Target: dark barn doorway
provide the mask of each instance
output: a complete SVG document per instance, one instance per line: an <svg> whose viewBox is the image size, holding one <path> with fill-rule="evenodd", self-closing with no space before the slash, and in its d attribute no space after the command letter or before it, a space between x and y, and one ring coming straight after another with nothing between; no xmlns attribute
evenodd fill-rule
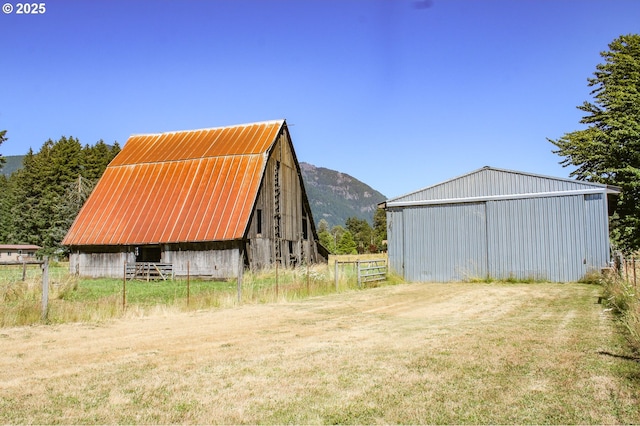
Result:
<svg viewBox="0 0 640 426"><path fill-rule="evenodd" d="M143 262L160 263L161 259L161 246L142 246L144 247L139 247L136 253L136 262Z"/></svg>

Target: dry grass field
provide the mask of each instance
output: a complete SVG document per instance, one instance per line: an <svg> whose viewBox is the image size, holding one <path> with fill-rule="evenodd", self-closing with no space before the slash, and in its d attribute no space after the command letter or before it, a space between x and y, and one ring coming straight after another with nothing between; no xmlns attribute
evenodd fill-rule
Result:
<svg viewBox="0 0 640 426"><path fill-rule="evenodd" d="M483 424L595 424L640 423L640 365L614 331L615 322L597 301L602 287L584 284L467 284L404 284L316 297L303 301L248 305L194 312L161 311L139 317L132 311L123 318L104 322L0 328L0 423L25 424L83 423L314 424L376 423Z"/></svg>

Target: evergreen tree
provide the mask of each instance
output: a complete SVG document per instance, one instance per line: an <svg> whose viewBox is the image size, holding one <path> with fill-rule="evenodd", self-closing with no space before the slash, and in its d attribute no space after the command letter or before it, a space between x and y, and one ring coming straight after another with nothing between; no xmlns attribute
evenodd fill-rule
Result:
<svg viewBox="0 0 640 426"><path fill-rule="evenodd" d="M9 237L13 230L14 221L13 221L11 213L11 207L13 204L13 191L9 179L0 173L0 244L8 244L10 241Z"/></svg>
<svg viewBox="0 0 640 426"><path fill-rule="evenodd" d="M93 146L86 145L83 149L83 155L82 174L83 178L91 180L96 182L103 173L107 166L119 152L120 148L117 142L111 147L106 144L102 139Z"/></svg>
<svg viewBox="0 0 640 426"><path fill-rule="evenodd" d="M12 174L8 182L9 191L3 194L0 203L0 225L7 231L0 231L0 235L6 242L36 244L44 247L43 253L54 254L64 254L64 249L60 244L84 202L108 164L120 150L117 142L112 148L100 141L93 147L87 146L83 147L77 139L63 137L57 141L48 140L42 146L39 152L35 154L31 148L23 161L23 168ZM7 203L11 223L5 227L6 210L2 210Z"/></svg>
<svg viewBox="0 0 640 426"><path fill-rule="evenodd" d="M345 231L338 242L336 249L336 254L357 254L357 246L352 234L348 231Z"/></svg>
<svg viewBox="0 0 640 426"><path fill-rule="evenodd" d="M594 98L594 102L585 102L577 108L586 113L579 123L586 124L588 128L568 133L556 140L548 139L558 148L552 152L564 157L561 165L578 167L570 174L578 179L614 185L622 187L622 193L619 197L611 224L612 238L619 248L626 252L634 251L640 248L640 35L632 34L619 37L609 44L609 51L601 52L604 62L596 66L594 77L588 79L588 86L593 88L591 94Z"/></svg>
<svg viewBox="0 0 640 426"><path fill-rule="evenodd" d="M60 244L75 216L68 217L74 212L69 211L67 195L69 186L73 184L83 171L83 163L82 146L77 139L63 137L53 145L50 154L50 160L52 167L48 170L53 173L48 182L48 187L43 189L43 200L47 202L42 205L47 218L44 242L44 246L53 252L61 250Z"/></svg>
<svg viewBox="0 0 640 426"><path fill-rule="evenodd" d="M368 222L364 219L360 219L356 217L349 217L346 222L346 229L352 234L358 253L362 253L376 251L373 239L373 231Z"/></svg>
<svg viewBox="0 0 640 426"><path fill-rule="evenodd" d="M0 130L0 145L7 140L9 139L7 138L6 137L6 130L2 130L1 132ZM2 166L5 164L6 160L0 153L0 169L2 169Z"/></svg>
<svg viewBox="0 0 640 426"><path fill-rule="evenodd" d="M318 233L319 241L322 246L327 249L330 253L334 254L335 252L336 246L334 238L329 231L325 229L325 230L322 231Z"/></svg>
<svg viewBox="0 0 640 426"><path fill-rule="evenodd" d="M377 209L374 214L373 229L374 237L374 241L379 251L386 251L387 230L386 211L383 209Z"/></svg>
<svg viewBox="0 0 640 426"><path fill-rule="evenodd" d="M17 244L41 244L40 231L41 227L38 201L40 193L40 180L36 173L37 168L35 155L31 148L23 160L23 168L15 172L11 175L10 180L13 185L13 192L14 202L11 208L11 216L15 226L9 234L9 242Z"/></svg>

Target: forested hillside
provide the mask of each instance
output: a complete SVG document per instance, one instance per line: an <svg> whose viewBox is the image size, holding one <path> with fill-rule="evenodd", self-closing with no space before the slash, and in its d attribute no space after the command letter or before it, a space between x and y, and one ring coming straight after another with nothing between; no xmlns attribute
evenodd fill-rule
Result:
<svg viewBox="0 0 640 426"><path fill-rule="evenodd" d="M349 218L355 217L366 221L371 224L378 204L386 200L385 196L364 183L347 174L303 162L300 163L302 175L314 218L316 223L323 219L331 226L344 226Z"/></svg>

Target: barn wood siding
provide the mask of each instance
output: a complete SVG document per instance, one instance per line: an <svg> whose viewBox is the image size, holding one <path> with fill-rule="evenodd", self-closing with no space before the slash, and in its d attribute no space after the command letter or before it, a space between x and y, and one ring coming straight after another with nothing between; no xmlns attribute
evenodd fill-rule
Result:
<svg viewBox="0 0 640 426"><path fill-rule="evenodd" d="M223 279L238 277L241 241L227 242L171 244L162 245L161 263L172 263L174 276L184 278L187 274L187 263L189 263L189 274L193 276ZM136 247L96 246L76 248L69 256L71 273L77 273L81 276L94 278L101 277L122 278L125 263L135 263L136 259L135 253ZM141 250L144 246L139 246L137 250Z"/></svg>
<svg viewBox="0 0 640 426"><path fill-rule="evenodd" d="M190 243L165 245L163 249L162 258L163 263L171 263L173 267L174 276L179 277L187 277L187 264L189 265L189 276L220 279L233 278L238 276L240 262L239 262L242 245L241 241L234 241L230 242Z"/></svg>
<svg viewBox="0 0 640 426"><path fill-rule="evenodd" d="M122 278L124 271L124 267L125 263L131 263L135 262L135 253L134 248L123 246L93 246L91 247L82 247L72 248L69 258L70 264L70 272L85 277L89 277L96 278L101 277Z"/></svg>
<svg viewBox="0 0 640 426"><path fill-rule="evenodd" d="M260 269L273 265L275 261L275 244L280 244L281 260L282 265L288 267L305 262L314 262L318 260L318 254L314 239L312 218L303 202L303 190L299 173L291 143L287 132L283 131L279 136L270 153L269 157L248 230L247 236L250 241L248 253L250 265L253 270ZM279 171L280 193L280 227L281 231L280 240L276 242L275 233L275 173L277 161L280 163ZM258 234L258 217L257 210L261 210L261 227L262 233ZM303 227L303 217L307 228L305 233ZM306 235L307 239L302 238Z"/></svg>

